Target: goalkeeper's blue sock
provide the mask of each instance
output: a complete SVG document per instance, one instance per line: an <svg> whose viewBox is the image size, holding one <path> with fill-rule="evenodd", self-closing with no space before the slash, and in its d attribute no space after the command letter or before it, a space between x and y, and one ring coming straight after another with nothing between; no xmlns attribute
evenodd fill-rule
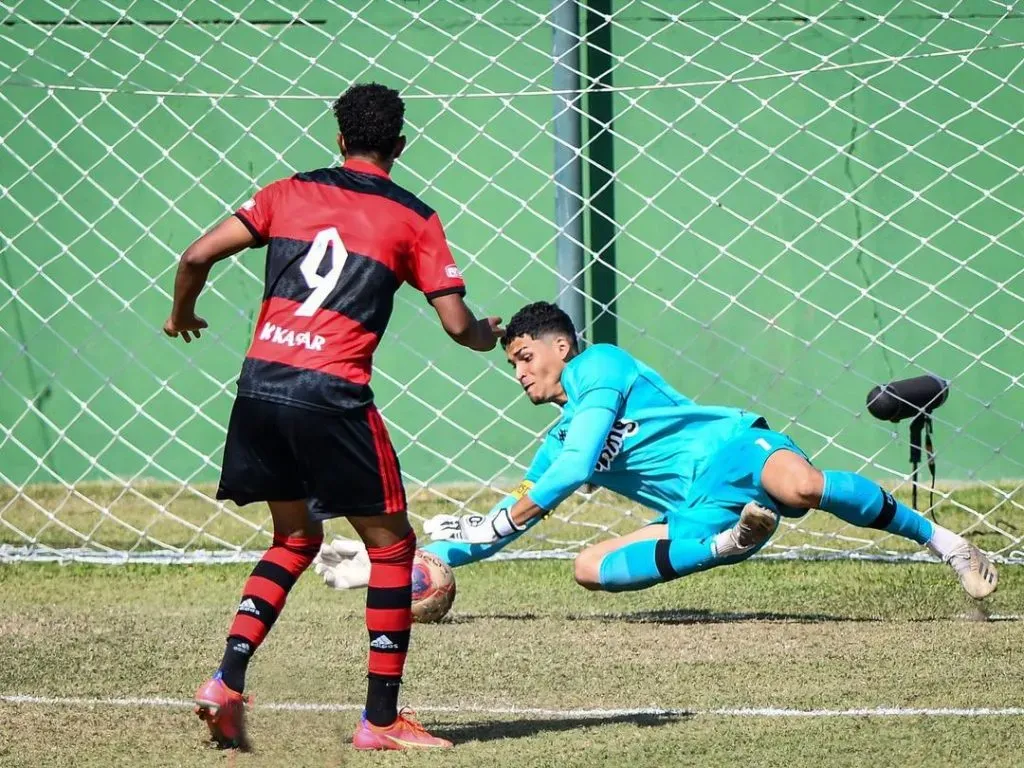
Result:
<svg viewBox="0 0 1024 768"><path fill-rule="evenodd" d="M612 592L638 590L742 558L715 558L712 549L713 538L702 539L678 539L642 540L630 543L605 555L600 564L599 579L602 589Z"/></svg>
<svg viewBox="0 0 1024 768"><path fill-rule="evenodd" d="M881 529L907 538L925 546L933 535L934 525L923 516L901 503L875 483L854 473L839 471L824 471L824 484L819 508L857 526Z"/></svg>

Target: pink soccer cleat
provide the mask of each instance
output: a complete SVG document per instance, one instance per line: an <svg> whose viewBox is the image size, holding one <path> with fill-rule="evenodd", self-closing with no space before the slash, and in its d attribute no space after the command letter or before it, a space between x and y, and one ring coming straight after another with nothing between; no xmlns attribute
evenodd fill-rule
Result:
<svg viewBox="0 0 1024 768"><path fill-rule="evenodd" d="M218 677L214 677L202 684L195 694L195 711L199 718L207 723L212 739L220 748L246 751L250 749L245 727L245 707L250 702L248 698L230 688Z"/></svg>
<svg viewBox="0 0 1024 768"><path fill-rule="evenodd" d="M404 707L399 713L395 722L385 727L375 726L367 720L364 713L353 737L353 748L360 750L394 750L444 748L449 748L453 746L451 742L428 733L415 717L414 711Z"/></svg>

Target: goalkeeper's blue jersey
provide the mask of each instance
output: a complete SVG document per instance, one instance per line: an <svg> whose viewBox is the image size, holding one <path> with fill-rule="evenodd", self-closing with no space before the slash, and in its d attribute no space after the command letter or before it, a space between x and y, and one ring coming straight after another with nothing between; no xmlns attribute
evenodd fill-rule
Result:
<svg viewBox="0 0 1024 768"><path fill-rule="evenodd" d="M665 513L684 506L689 488L721 446L762 418L757 414L735 408L698 405L671 387L658 373L615 345L599 344L590 347L567 363L560 380L568 398L558 423L549 430L525 477L535 484L528 494L543 509L552 509L585 482L601 486L658 511Z"/></svg>

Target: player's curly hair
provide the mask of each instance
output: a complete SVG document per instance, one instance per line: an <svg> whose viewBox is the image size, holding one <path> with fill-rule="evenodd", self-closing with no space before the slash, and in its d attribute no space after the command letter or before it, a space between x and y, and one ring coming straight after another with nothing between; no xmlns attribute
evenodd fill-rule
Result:
<svg viewBox="0 0 1024 768"><path fill-rule="evenodd" d="M405 105L398 92L381 84L373 82L353 85L334 102L333 111L338 123L340 133L344 136L346 149L349 154L375 154L382 159L390 157L401 134L404 122Z"/></svg>
<svg viewBox="0 0 1024 768"><path fill-rule="evenodd" d="M541 301L526 305L516 312L506 326L505 334L501 340L503 350L513 340L518 337L528 335L535 339L547 333L562 333L571 340L574 350L578 348L576 330L570 316L553 303Z"/></svg>

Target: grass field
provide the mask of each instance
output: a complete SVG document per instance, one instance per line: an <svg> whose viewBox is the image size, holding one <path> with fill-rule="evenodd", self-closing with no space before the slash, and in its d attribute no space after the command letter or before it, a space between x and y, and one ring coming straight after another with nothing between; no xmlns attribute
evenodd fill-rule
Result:
<svg viewBox="0 0 1024 768"><path fill-rule="evenodd" d="M211 748L185 702L216 664L247 566L66 566L27 564L0 566L0 765L7 767L192 766L510 766L845 766L1020 766L1024 734L1024 655L1024 567L1003 566L1000 590L986 605L990 620L961 594L950 572L936 565L847 562L753 562L698 575L634 595L591 594L574 586L568 561L487 563L458 570L459 595L449 622L415 628L403 702L419 707L423 722L457 742L457 749L445 754L360 754L346 745L363 695L366 642L360 593L329 592L315 576L303 579L251 669L253 754L221 752ZM1019 709L1016 714L908 714L903 709ZM896 708L890 714L835 714L858 708ZM126 698L163 699L133 706L115 703ZM742 713L744 708L781 709L789 713ZM635 712L644 708L675 711L661 714Z"/></svg>

